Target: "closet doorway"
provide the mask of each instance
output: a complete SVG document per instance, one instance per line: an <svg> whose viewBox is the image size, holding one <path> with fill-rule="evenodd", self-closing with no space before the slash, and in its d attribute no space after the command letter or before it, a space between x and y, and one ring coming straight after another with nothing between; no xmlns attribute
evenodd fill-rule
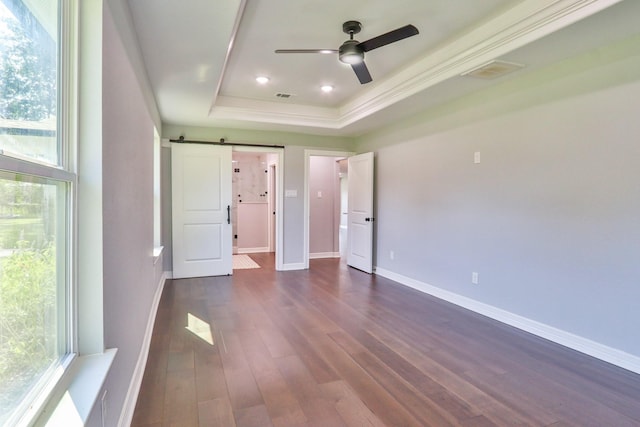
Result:
<svg viewBox="0 0 640 427"><path fill-rule="evenodd" d="M305 150L305 201L304 258L305 268L309 268L309 259L326 258L341 258L346 256L348 230L347 229L347 183L348 177L347 158L354 154L350 152L334 151Z"/></svg>

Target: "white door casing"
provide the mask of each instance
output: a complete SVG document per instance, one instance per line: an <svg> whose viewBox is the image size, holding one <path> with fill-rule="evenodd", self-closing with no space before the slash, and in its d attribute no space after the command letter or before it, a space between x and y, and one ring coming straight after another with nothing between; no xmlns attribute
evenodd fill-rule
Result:
<svg viewBox="0 0 640 427"><path fill-rule="evenodd" d="M232 177L231 173L232 157L231 147L197 144L173 143L172 148L172 210L173 242L173 278L181 278L225 275L232 274L232 226L230 222L231 191Z"/></svg>
<svg viewBox="0 0 640 427"><path fill-rule="evenodd" d="M374 163L374 153L370 152L348 158L348 228L347 251L347 264L353 267L368 273L372 273L373 267L373 185Z"/></svg>

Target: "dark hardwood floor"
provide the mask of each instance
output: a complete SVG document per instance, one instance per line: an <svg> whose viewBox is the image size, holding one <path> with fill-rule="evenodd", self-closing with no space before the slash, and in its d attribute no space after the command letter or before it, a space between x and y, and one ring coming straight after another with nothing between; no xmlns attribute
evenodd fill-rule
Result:
<svg viewBox="0 0 640 427"><path fill-rule="evenodd" d="M338 260L312 260L309 271L275 272L272 254L250 255L263 268L235 271L233 276L167 281L159 308L148 360L132 426L319 426L498 426L515 425L538 426L640 426L640 376L549 342L384 279L348 268Z"/></svg>

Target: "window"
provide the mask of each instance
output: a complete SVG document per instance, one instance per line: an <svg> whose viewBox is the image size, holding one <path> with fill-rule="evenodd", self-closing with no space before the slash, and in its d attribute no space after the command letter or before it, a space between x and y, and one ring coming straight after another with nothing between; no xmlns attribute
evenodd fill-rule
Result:
<svg viewBox="0 0 640 427"><path fill-rule="evenodd" d="M154 198L154 245L155 251L159 253L161 242L161 141L157 130L154 126L153 157L153 168L154 173L153 176L154 186L153 190Z"/></svg>
<svg viewBox="0 0 640 427"><path fill-rule="evenodd" d="M62 77L70 72L60 67L66 48L59 41L61 8L58 0L0 0L0 385L0 425L12 425L27 417L31 417L53 388L73 356L74 329L72 319L71 255L72 207L76 178L70 167L68 131L63 123L69 116L63 101L69 88L61 85Z"/></svg>

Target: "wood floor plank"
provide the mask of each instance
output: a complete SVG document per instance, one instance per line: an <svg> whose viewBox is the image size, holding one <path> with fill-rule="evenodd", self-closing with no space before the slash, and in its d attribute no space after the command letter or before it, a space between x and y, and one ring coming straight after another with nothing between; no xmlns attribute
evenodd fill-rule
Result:
<svg viewBox="0 0 640 427"><path fill-rule="evenodd" d="M423 425L416 419L383 387L379 384L330 338L316 339L315 343L321 350L323 356L349 385L355 392L357 396L376 416L389 425L410 426L418 426Z"/></svg>
<svg viewBox="0 0 640 427"><path fill-rule="evenodd" d="M273 321L280 329L299 357L304 361L305 365L318 383L334 382L340 379L339 375L335 371L319 353L318 348L306 338L312 335L310 331L300 331L295 325L296 318L293 311L277 311L277 313L273 313Z"/></svg>
<svg viewBox="0 0 640 427"><path fill-rule="evenodd" d="M337 411L334 398L327 397L325 392L316 381L301 359L297 356L290 356L274 360L282 376L289 386L290 390L295 390L297 398L310 426L335 426L337 427L346 425L342 418Z"/></svg>
<svg viewBox="0 0 640 427"><path fill-rule="evenodd" d="M204 348L196 349L194 353L194 366L198 401L210 401L229 397L221 358L217 348L209 347L211 348Z"/></svg>
<svg viewBox="0 0 640 427"><path fill-rule="evenodd" d="M257 331L243 332L240 336L240 340L257 384L262 396L272 421L275 427L281 427L301 425L307 421L303 411L296 398L283 378L261 337Z"/></svg>
<svg viewBox="0 0 640 427"><path fill-rule="evenodd" d="M166 386L166 368L168 356L166 352L157 352L155 357L148 361L143 378L132 422L132 426L136 427L161 422L164 414L164 398Z"/></svg>
<svg viewBox="0 0 640 427"><path fill-rule="evenodd" d="M472 411L484 414L497 425L533 425L525 418L506 405L499 399L480 389L471 383L464 377L464 373L458 374L445 365L439 363L431 357L435 352L424 353L409 344L388 335L383 335L381 339L388 343L403 357L409 361L431 380L435 382L452 394L457 396L470 407Z"/></svg>
<svg viewBox="0 0 640 427"><path fill-rule="evenodd" d="M230 333L226 333L225 341L228 352L221 354L224 373L230 400L234 411L255 406L264 405L264 401L260 392L252 371L247 361L237 335Z"/></svg>
<svg viewBox="0 0 640 427"><path fill-rule="evenodd" d="M344 381L338 381L332 383L322 384L320 387L324 390L325 394L335 400L335 408L348 427L383 427L387 425L377 416L372 411Z"/></svg>
<svg viewBox="0 0 640 427"><path fill-rule="evenodd" d="M251 407L245 408L235 411L236 427L273 427L267 408L263 404Z"/></svg>
<svg viewBox="0 0 640 427"><path fill-rule="evenodd" d="M166 388L165 392L163 424L168 423L171 425L180 425L184 427L198 426L198 414L194 375L192 371L187 370L185 371L176 371L167 373Z"/></svg>
<svg viewBox="0 0 640 427"><path fill-rule="evenodd" d="M361 367L367 372L380 384L417 419L424 425L452 426L457 424L459 420L463 420L480 415L470 411L469 407L450 397L446 391L433 382L422 383L426 378L416 369L409 369L408 364L400 362L401 358L397 358L388 366L365 348L343 333L334 333L329 336L340 345L354 360ZM400 364L405 364L405 369L411 372L415 377L406 376L407 380L397 371Z"/></svg>
<svg viewBox="0 0 640 427"><path fill-rule="evenodd" d="M229 401L227 398L221 398L204 401L198 403L198 418L200 426L215 427L236 427L235 419L233 415L233 410Z"/></svg>
<svg viewBox="0 0 640 427"><path fill-rule="evenodd" d="M261 268L235 271L233 276L172 280L167 282L158 308L146 369L131 426L290 426L305 427L458 425L468 427L519 425L524 426L640 426L640 376L568 349L374 275L348 268L339 260L311 260L309 270L275 272L273 254L251 254ZM186 328L190 314L210 327L213 344Z"/></svg>

